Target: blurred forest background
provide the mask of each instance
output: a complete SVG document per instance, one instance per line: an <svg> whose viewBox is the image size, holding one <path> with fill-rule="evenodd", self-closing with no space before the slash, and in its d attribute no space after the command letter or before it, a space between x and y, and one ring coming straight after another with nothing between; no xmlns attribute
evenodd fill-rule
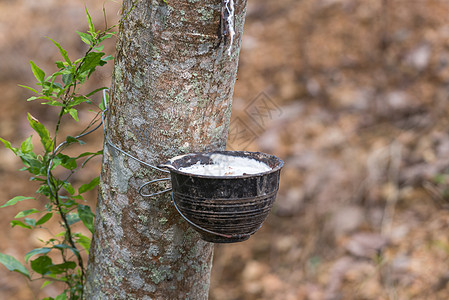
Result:
<svg viewBox="0 0 449 300"><path fill-rule="evenodd" d="M274 208L261 230L245 243L216 246L210 296L211 300L237 300L438 299L449 299L449 118L449 0L249 0L229 136L229 148L263 151L277 155L285 161L279 194ZM58 51L45 36L53 38L69 51L69 57L81 56L85 48L75 32L87 30L82 0L0 0L0 136L17 144L33 133L26 120L27 111L47 125L55 121L55 110L37 103L27 103L28 91L17 86L21 84L33 86L35 81L29 67L30 59L49 72L55 72L53 61L60 59ZM10 228L9 219L16 214L16 208L0 209L0 252L20 258L32 248L41 246L38 239L50 234L45 230L38 230L32 234L24 228ZM16 171L21 165L8 150L0 148L0 204L17 195L32 195L37 187L29 183L27 175ZM0 299L30 299L57 294L57 286L49 286L40 291L41 282L28 283L19 275L0 267ZM117 21L121 3L87 0L87 5L98 27L103 25L102 6L106 7L109 25ZM95 74L91 87L110 86L112 67L110 63ZM99 158L73 179L78 185L99 174ZM103 136L100 132L86 138L93 151L102 148ZM74 135L81 126L70 121L63 132ZM80 114L80 122L85 126L92 116L87 110ZM112 54L115 46L112 41L105 49ZM91 201L95 203L96 195L92 192ZM59 232L56 223L52 233Z"/></svg>

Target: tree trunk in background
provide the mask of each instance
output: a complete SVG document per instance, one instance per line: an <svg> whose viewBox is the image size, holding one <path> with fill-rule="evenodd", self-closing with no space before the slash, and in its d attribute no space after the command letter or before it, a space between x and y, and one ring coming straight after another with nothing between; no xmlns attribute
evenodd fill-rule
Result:
<svg viewBox="0 0 449 300"><path fill-rule="evenodd" d="M235 4L235 37L230 55L228 55L228 44L224 46L219 37L221 9L221 0L167 0L168 5L161 0L124 0L122 12L128 12L134 3L135 7L120 28L108 116L108 135L117 146L143 161L155 165L182 153L211 150L221 150L225 148L231 109L231 102L237 69L239 52L247 0L238 0ZM139 195L138 190L143 183L155 178L166 177L167 174L152 170L105 144L104 156L94 236L90 253L85 294L87 299L207 299L212 261L213 245L200 240L199 236L178 214L172 204L168 194L145 198ZM152 186L150 192L161 190L161 186Z"/></svg>

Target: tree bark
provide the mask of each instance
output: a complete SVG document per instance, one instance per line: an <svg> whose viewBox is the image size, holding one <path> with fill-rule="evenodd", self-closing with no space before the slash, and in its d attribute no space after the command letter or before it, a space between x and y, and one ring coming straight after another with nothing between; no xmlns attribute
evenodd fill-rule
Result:
<svg viewBox="0 0 449 300"><path fill-rule="evenodd" d="M220 35L221 0L167 0L168 4L161 0L124 0L122 12L126 13L135 5L120 28L109 109L107 114L109 138L120 148L143 161L155 165L179 154L200 151L225 149L231 111L232 95L236 76L241 39L246 9L246 0L235 1L235 37L228 55L229 38L226 45ZM85 289L85 299L207 299L212 265L213 244L202 241L199 236L175 211L168 194L147 198L140 196L138 190L142 184L152 179L166 176L143 165L105 144L99 196L96 213L95 232L90 252ZM152 186L150 192L161 190L163 186Z"/></svg>

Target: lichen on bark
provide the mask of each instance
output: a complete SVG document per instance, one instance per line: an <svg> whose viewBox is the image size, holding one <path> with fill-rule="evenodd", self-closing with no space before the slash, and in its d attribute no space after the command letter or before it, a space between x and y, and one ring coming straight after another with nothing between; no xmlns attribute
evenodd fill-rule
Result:
<svg viewBox="0 0 449 300"><path fill-rule="evenodd" d="M230 56L220 36L221 0L168 0L168 5L161 0L123 0L123 12L135 6L120 28L108 115L108 133L111 140L123 150L146 162L155 165L181 153L211 150L224 150L226 142L246 6L246 0L235 1L236 32ZM99 196L96 213L95 233L90 253L85 291L86 299L207 299L213 250L213 245L201 240L196 232L188 226L176 212L168 195L145 198L138 194L138 189L145 181L165 175L137 163L105 144ZM152 186L149 192L156 192L160 186Z"/></svg>

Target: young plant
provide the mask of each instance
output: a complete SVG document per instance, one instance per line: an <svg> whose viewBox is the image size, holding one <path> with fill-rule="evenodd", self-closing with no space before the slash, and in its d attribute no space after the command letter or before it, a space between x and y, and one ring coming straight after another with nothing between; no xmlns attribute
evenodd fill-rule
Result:
<svg viewBox="0 0 449 300"><path fill-rule="evenodd" d="M80 251L89 251L91 238L73 230L73 224L80 222L92 233L94 216L91 209L85 202L83 194L97 187L99 180L99 176L75 189L69 180L74 173L81 168L92 158L102 154L102 151L92 152L85 152L77 156L71 156L62 152L74 144L84 144L81 138L98 128L101 124L100 114L104 109L103 104L97 105L95 116L88 126L78 135L61 138L60 129L66 114L78 122L78 107L83 104L95 105L90 97L104 88L100 88L84 95L79 91L96 69L114 58L104 53L102 42L114 35L111 30L118 25L108 27L106 22L106 29L97 31L86 7L88 32L77 32L81 39L88 47L83 57L72 61L66 50L56 41L49 39L59 50L63 60L55 62L58 70L49 76L31 60L31 70L37 80L38 89L21 85L35 94L28 101L40 100L44 104L58 108L59 112L56 124L51 133L45 126L29 113L27 118L30 126L39 135L43 153L35 153L31 135L16 148L7 140L0 138L1 143L21 159L24 166L21 170L31 174L31 180L39 184L35 196L17 196L4 203L0 208L16 205L23 201L38 200L36 207L20 211L11 222L12 227L18 226L31 230L45 226L51 220L57 217L63 229L61 233L43 242L43 246L29 251L24 258L29 267L24 266L14 257L0 253L0 263L10 270L20 273L30 280L44 280L43 287L55 281L66 283L66 289L54 299L82 299L86 265ZM53 171L58 167L66 169L63 178L56 176ZM59 264L53 261L59 255ZM43 211L41 201L45 203Z"/></svg>

